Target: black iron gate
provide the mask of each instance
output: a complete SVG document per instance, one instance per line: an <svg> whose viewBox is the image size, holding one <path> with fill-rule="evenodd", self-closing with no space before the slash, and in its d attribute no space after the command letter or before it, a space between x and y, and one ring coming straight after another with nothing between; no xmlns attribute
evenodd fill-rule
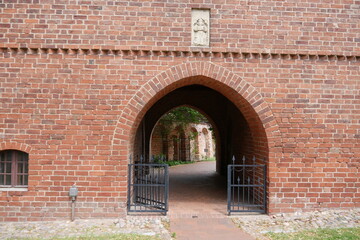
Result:
<svg viewBox="0 0 360 240"><path fill-rule="evenodd" d="M128 212L158 212L166 214L168 210L168 188L169 184L168 165L164 164L141 163L139 164L129 164L128 167L129 170L128 175L128 191L127 208Z"/></svg>
<svg viewBox="0 0 360 240"><path fill-rule="evenodd" d="M259 164L254 157L250 163L246 163L245 156L242 160L242 164L235 164L235 158L233 158L233 164L228 165L227 185L228 199L228 207L227 207L229 215L234 212L255 212L266 213L266 164Z"/></svg>

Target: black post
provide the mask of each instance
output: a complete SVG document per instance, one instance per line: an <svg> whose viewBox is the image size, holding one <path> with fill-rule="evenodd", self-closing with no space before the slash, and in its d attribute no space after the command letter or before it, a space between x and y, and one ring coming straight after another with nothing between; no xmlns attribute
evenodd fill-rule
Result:
<svg viewBox="0 0 360 240"><path fill-rule="evenodd" d="M263 169L264 169L263 172L264 176L263 189L264 193L263 191L264 199L263 198L264 203L263 203L264 205L264 213L268 212L267 211L267 193L266 189L267 181L267 173L266 164L264 164Z"/></svg>
<svg viewBox="0 0 360 240"><path fill-rule="evenodd" d="M232 172L231 169L233 165L228 165L228 169L227 182L227 192L228 198L227 196L228 204L227 208L228 214L229 216L231 213L231 187L232 189L231 180L231 176Z"/></svg>

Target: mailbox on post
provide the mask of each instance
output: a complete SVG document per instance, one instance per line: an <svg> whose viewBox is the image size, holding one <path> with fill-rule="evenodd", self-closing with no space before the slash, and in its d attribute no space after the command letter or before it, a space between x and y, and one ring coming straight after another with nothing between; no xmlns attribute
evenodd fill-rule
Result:
<svg viewBox="0 0 360 240"><path fill-rule="evenodd" d="M76 186L74 184L71 188L70 186L69 194L69 198L70 196L72 201L71 204L71 221L74 221L75 217L75 204L76 198L78 195L78 190Z"/></svg>
<svg viewBox="0 0 360 240"><path fill-rule="evenodd" d="M78 190L76 186L74 184L71 188L70 186L69 195L71 198L72 196L72 200L75 201L75 199L78 195Z"/></svg>

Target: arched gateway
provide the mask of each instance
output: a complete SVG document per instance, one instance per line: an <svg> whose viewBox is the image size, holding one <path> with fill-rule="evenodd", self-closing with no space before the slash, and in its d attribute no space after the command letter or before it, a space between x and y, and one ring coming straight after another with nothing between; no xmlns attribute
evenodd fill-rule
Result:
<svg viewBox="0 0 360 240"><path fill-rule="evenodd" d="M175 107L186 104L203 110L211 119L215 123L220 141L217 142L217 168L219 172L226 172L227 165L231 164L231 156L235 155L239 162L243 155L250 159L253 155L258 159L265 159L268 169L268 185L267 189L269 198L267 209L271 213L271 187L269 183L271 179L271 164L276 161L276 153L281 143L277 124L270 108L261 95L255 88L235 74L223 67L207 62L192 62L174 66L156 76L143 85L130 100L119 119L113 139L113 153L121 159L121 170L126 169L130 159L136 158L139 144L148 145L147 139L151 136L145 132L150 132L161 115ZM137 139L140 131L145 133L145 141ZM143 129L145 118L150 119L146 124L147 131ZM228 115L228 121L224 120L225 115ZM124 197L128 193L124 190Z"/></svg>

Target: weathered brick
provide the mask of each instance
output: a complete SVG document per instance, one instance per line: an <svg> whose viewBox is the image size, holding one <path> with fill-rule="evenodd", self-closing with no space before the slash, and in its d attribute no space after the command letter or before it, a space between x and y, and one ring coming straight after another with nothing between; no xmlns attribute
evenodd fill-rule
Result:
<svg viewBox="0 0 360 240"><path fill-rule="evenodd" d="M249 6L238 0L225 1L184 1L177 3L170 1L158 2L104 1L97 5L64 5L51 0L45 2L29 4L18 1L2 6L0 13L1 22L0 59L0 150L15 149L28 152L30 159L28 192L14 192L0 191L0 221L21 221L52 220L69 218L69 199L66 192L75 182L80 188L79 214L84 218L103 217L116 217L124 215L127 190L127 165L134 146L137 128L146 112L159 100L174 90L193 84L203 85L217 91L234 104L244 119L244 139L252 136L253 141L236 140L246 154L266 158L268 166L268 213L307 211L320 208L344 208L359 207L360 111L359 66L360 58L358 8L348 2L333 4L328 1L316 1L278 2L275 7L272 1L251 2ZM191 8L209 8L211 12L211 33L210 48L191 47Z"/></svg>

